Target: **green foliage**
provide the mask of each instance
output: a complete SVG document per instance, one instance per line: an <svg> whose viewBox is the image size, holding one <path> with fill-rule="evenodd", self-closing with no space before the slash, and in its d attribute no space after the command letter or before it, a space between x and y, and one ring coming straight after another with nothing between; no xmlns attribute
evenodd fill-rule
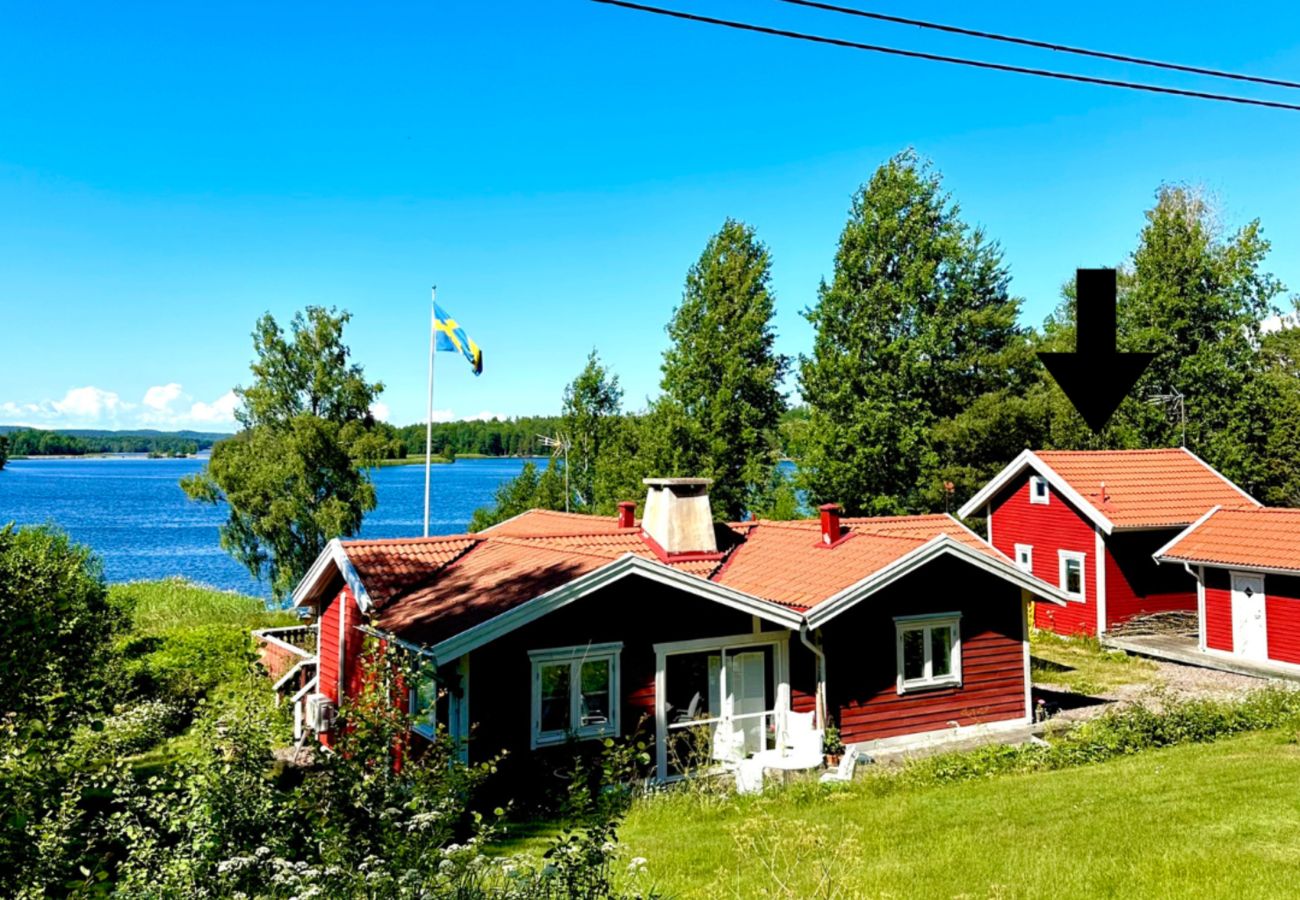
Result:
<svg viewBox="0 0 1300 900"><path fill-rule="evenodd" d="M156 636L189 628L204 626L226 626L247 632L252 629L295 624L300 620L290 611L270 611L262 600L230 591L223 591L195 584L182 578L169 578L164 580L132 582L112 585L109 589L111 602L129 616L133 632L141 635Z"/></svg>
<svg viewBox="0 0 1300 900"><path fill-rule="evenodd" d="M729 218L707 243L698 260L688 270L682 299L666 329L673 342L664 353L662 387L665 395L658 403L676 408L665 416L674 427L661 447L672 451L658 459L657 474L665 476L702 476L714 479L709 493L715 516L729 520L741 519L768 486L776 452L776 432L785 403L779 389L790 360L774 351L775 333L772 327L774 300L769 288L771 256L751 227Z"/></svg>
<svg viewBox="0 0 1300 900"><path fill-rule="evenodd" d="M539 435L553 435L564 428L564 416L521 416L503 419L473 420L434 423L432 429L432 448L435 456L450 459L457 457L546 456L550 451L539 441ZM404 426L396 430L404 452L396 451L393 459L408 456L423 457L425 451L426 429L425 422Z"/></svg>
<svg viewBox="0 0 1300 900"><path fill-rule="evenodd" d="M585 367L566 388L564 394L562 436L570 442L568 461L571 493L579 509L594 510L598 501L596 490L596 473L602 453L618 423L623 393L617 376L602 362L594 349L588 357Z"/></svg>
<svg viewBox="0 0 1300 900"><path fill-rule="evenodd" d="M1016 322L1020 301L1008 294L1009 279L998 245L960 220L958 207L942 190L939 174L909 150L887 161L853 197L850 215L840 239L832 282L821 286L816 305L805 313L816 330L812 355L801 358L800 385L810 410L800 476L812 502L841 502L850 514L889 514L927 511L944 502L946 481L976 482L997 469L1007 445L1015 445L1025 436L1001 430L1033 417L1013 412L991 429L981 416L1020 394L1029 382L1033 359L1026 335Z"/></svg>
<svg viewBox="0 0 1300 900"><path fill-rule="evenodd" d="M8 435L0 435L0 444L9 443L11 455L32 456L55 455L77 456L92 453L145 453L167 456L186 456L213 445L213 437L190 437L179 434L143 434L104 432L73 433L40 429L13 429Z"/></svg>
<svg viewBox="0 0 1300 900"><path fill-rule="evenodd" d="M1047 379L1051 447L1176 447L1182 438L1179 416L1146 400L1156 394L1182 393L1186 407L1186 446L1251 493L1285 501L1300 478L1300 462L1284 434L1290 433L1298 417L1294 371L1287 372L1286 351L1277 350L1294 339L1276 335L1264 346L1259 321L1278 311L1275 304L1285 288L1261 267L1269 249L1257 219L1225 237L1214 209L1200 193L1186 187L1162 185L1128 264L1120 270L1118 317L1121 350L1148 350L1158 354L1101 436L1089 433L1054 383ZM1072 284L1045 328L1044 347L1070 347L1074 339L1075 308Z"/></svg>
<svg viewBox="0 0 1300 900"><path fill-rule="evenodd" d="M109 602L99 562L86 547L72 543L65 533L46 527L16 528L12 524L0 529L0 619L5 625L0 631L0 711L48 719L52 726L61 726L68 711L84 708L98 689L95 677L108 656L113 634L125 624Z"/></svg>
<svg viewBox="0 0 1300 900"><path fill-rule="evenodd" d="M365 513L376 506L374 488L361 468L383 457L391 437L375 429L369 409L382 390L382 384L367 382L359 365L349 363L349 351L341 336L350 314L310 306L293 318L290 335L286 335L268 313L258 323L254 335L253 385L235 389L243 404L236 414L244 431L214 447L206 470L181 482L191 499L229 505L229 519L221 528L221 545L256 577L268 577L275 597L286 596L331 538L356 534Z"/></svg>
<svg viewBox="0 0 1300 900"><path fill-rule="evenodd" d="M495 491L493 505L474 510L469 526L471 532L479 531L531 509L563 510L565 505L564 473L558 462L553 458L544 469L539 470L535 463L530 461L525 463L519 475L502 483Z"/></svg>
<svg viewBox="0 0 1300 900"><path fill-rule="evenodd" d="M9 441L8 437L4 435L0 435L0 470L3 470L9 456Z"/></svg>

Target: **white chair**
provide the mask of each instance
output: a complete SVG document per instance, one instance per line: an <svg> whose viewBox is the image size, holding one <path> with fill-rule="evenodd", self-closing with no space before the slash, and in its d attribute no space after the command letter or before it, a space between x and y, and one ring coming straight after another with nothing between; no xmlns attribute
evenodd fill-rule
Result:
<svg viewBox="0 0 1300 900"><path fill-rule="evenodd" d="M823 731L813 727L814 713L792 713L786 713L786 727L784 736L779 749L789 768L816 768L821 766L824 758L823 747Z"/></svg>
<svg viewBox="0 0 1300 900"><path fill-rule="evenodd" d="M743 749L744 736L743 731L735 727L728 721L718 722L713 732L711 754L713 760L730 765L738 763L744 758Z"/></svg>
<svg viewBox="0 0 1300 900"><path fill-rule="evenodd" d="M741 760L735 765L736 787L738 794L760 794L763 789L763 765L762 760L755 758Z"/></svg>
<svg viewBox="0 0 1300 900"><path fill-rule="evenodd" d="M700 702L702 698L701 692L696 691L691 699L686 710L676 714L673 720L674 724L679 723L693 721L696 716Z"/></svg>
<svg viewBox="0 0 1300 900"><path fill-rule="evenodd" d="M819 781L824 784L833 783L847 783L852 780L859 755L857 745L850 745L845 750L837 767L833 770L827 771L821 775Z"/></svg>

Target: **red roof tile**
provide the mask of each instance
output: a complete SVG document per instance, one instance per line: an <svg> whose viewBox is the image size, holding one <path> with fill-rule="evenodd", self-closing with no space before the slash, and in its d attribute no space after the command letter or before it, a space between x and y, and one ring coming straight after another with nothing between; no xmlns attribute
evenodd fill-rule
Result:
<svg viewBox="0 0 1300 900"><path fill-rule="evenodd" d="M1169 449L1090 451L1041 451L1033 454L1063 480L1117 528L1170 527L1191 524L1214 506L1254 506L1254 501L1217 472L1185 449Z"/></svg>
<svg viewBox="0 0 1300 900"><path fill-rule="evenodd" d="M1168 546L1161 558L1198 564L1284 570L1300 573L1300 509L1272 508L1224 509L1216 511Z"/></svg>
<svg viewBox="0 0 1300 900"><path fill-rule="evenodd" d="M432 645L629 554L652 560L665 561L637 528L620 529L613 518L533 511L480 533L427 539L343 542L343 546L374 603L377 626L414 641ZM942 533L1006 562L1006 558L947 515L841 520L846 537L829 549L822 546L818 520L749 522L718 526L720 553L714 558L666 559L673 568L788 607L805 610L882 569Z"/></svg>

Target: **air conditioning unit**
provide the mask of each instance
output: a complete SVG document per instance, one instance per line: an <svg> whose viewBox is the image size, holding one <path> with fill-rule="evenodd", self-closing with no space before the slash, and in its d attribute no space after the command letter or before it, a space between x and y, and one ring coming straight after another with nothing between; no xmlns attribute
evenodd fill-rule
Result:
<svg viewBox="0 0 1300 900"><path fill-rule="evenodd" d="M331 730L337 717L337 708L332 699L321 693L312 693L306 697L306 713L305 717L307 726L315 732L327 732Z"/></svg>

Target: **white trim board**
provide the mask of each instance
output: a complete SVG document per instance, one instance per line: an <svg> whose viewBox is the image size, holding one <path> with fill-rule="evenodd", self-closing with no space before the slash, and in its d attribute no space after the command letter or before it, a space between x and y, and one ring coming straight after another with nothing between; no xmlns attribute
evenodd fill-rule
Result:
<svg viewBox="0 0 1300 900"><path fill-rule="evenodd" d="M1028 469L1047 480L1049 486L1078 509L1081 514L1108 535L1114 530L1114 526L1099 510L1049 467L1032 450L1025 450L958 510L958 515L964 518L977 514L988 506L996 495Z"/></svg>
<svg viewBox="0 0 1300 900"><path fill-rule="evenodd" d="M358 573L340 542L337 538L329 541L291 594L292 608L301 606L323 578L328 576L330 563L333 563L345 583L351 590L361 611L368 612L372 607L372 602Z"/></svg>
<svg viewBox="0 0 1300 900"><path fill-rule="evenodd" d="M793 610L698 577L680 572L663 564L628 554L609 564L596 569L453 636L429 649L439 659L461 656L547 614L624 578L635 575L709 599L791 629L797 629L804 618Z"/></svg>

